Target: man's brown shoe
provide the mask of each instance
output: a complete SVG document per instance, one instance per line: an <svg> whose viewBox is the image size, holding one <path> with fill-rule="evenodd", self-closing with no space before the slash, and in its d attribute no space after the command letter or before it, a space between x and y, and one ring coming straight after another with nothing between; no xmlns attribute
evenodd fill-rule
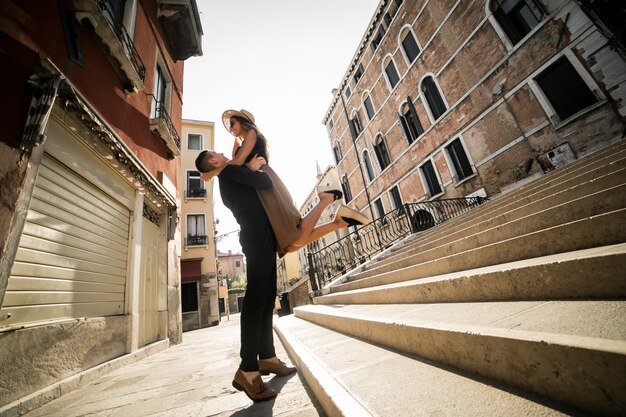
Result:
<svg viewBox="0 0 626 417"><path fill-rule="evenodd" d="M278 363L268 360L258 360L259 370L262 375L268 375L269 373L273 373L279 376L283 376L292 374L298 371L295 367L288 366L282 361L278 359Z"/></svg>
<svg viewBox="0 0 626 417"><path fill-rule="evenodd" d="M277 392L263 382L260 375L257 375L252 382L252 384L248 383L248 382L240 369L238 369L232 382L233 387L240 391L244 391L246 394L252 401L257 402L271 400L277 396Z"/></svg>

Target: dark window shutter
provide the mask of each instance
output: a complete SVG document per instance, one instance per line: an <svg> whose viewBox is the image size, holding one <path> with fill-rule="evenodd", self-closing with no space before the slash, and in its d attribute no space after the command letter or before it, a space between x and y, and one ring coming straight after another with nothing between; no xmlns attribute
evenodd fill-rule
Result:
<svg viewBox="0 0 626 417"><path fill-rule="evenodd" d="M403 133L408 143L411 144L413 141L407 126L405 118L398 112L397 117L399 121L402 128Z"/></svg>

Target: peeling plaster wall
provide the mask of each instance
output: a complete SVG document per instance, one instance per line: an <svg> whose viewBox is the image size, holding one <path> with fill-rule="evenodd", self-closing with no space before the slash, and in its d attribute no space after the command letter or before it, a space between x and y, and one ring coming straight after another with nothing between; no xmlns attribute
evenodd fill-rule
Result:
<svg viewBox="0 0 626 417"><path fill-rule="evenodd" d="M107 317L83 319L0 333L0 344L2 351L0 357L0 405L4 405L87 369L126 354L126 316Z"/></svg>

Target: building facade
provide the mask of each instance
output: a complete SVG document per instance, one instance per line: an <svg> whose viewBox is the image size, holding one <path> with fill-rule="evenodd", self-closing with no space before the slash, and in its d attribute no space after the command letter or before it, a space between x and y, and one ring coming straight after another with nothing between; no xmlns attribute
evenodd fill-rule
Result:
<svg viewBox="0 0 626 417"><path fill-rule="evenodd" d="M618 2L515 0L465 1L381 0L324 117L347 203L354 207L369 210L374 219L407 203L430 200L495 195L622 138L625 127L626 67L624 62L623 13Z"/></svg>
<svg viewBox="0 0 626 417"><path fill-rule="evenodd" d="M218 324L220 316L215 239L215 231L213 209L213 186L206 186L195 166L195 160L201 149L214 149L214 123L194 120L182 120L181 173L180 183L184 185L184 189L181 207L181 246L183 250L181 256L181 292L183 331L201 328Z"/></svg>
<svg viewBox="0 0 626 417"><path fill-rule="evenodd" d="M112 1L74 0L31 2L6 0L0 6L0 51L6 104L0 116L0 159L0 212L0 329L3 353L0 359L0 411L18 403L21 411L58 396L62 390L49 388L80 373L83 381L94 367L125 355L140 357L142 351L162 348L181 341L179 205L182 189L179 164L182 103L183 60L201 53L201 28L195 1L138 0ZM19 400L39 391L43 393L23 404Z"/></svg>
<svg viewBox="0 0 626 417"><path fill-rule="evenodd" d="M337 167L333 165L330 165L323 171L317 166L317 181L316 186L312 190L300 208L301 215L304 216L320 201L316 191L317 186L330 186L341 190L341 185L338 174ZM334 232L323 237L298 250L299 278L308 277L309 266L308 257L308 252L315 252L325 247L334 243L348 235L350 229L343 229ZM341 201L336 201L327 208L319 219L318 224L321 224L333 221L336 210Z"/></svg>

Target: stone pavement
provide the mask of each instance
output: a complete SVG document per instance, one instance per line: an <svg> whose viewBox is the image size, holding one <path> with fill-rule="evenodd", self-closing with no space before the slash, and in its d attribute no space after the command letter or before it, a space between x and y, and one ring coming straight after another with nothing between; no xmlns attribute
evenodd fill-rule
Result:
<svg viewBox="0 0 626 417"><path fill-rule="evenodd" d="M239 314L233 314L228 321L225 316L218 326L183 333L183 344L174 346L110 373L83 387L69 393L24 415L29 417L48 416L68 417L81 416L203 416L229 416L238 417L255 416L308 417L325 415L320 405L298 374L284 377L268 376L262 379L280 393L275 400L255 404L243 393L233 388L231 382L239 362ZM275 343L278 357L286 361L290 361L276 334Z"/></svg>

